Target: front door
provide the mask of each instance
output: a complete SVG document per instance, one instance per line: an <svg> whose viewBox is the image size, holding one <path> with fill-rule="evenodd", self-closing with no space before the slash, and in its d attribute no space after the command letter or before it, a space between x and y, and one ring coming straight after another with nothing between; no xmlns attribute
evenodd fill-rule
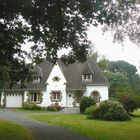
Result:
<svg viewBox="0 0 140 140"><path fill-rule="evenodd" d="M73 107L74 100L73 95L72 93L68 93L67 96L67 107Z"/></svg>

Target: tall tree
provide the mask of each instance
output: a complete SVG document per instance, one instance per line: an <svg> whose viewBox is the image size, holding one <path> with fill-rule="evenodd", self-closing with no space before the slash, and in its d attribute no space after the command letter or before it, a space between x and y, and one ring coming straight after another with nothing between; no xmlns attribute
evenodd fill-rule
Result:
<svg viewBox="0 0 140 140"><path fill-rule="evenodd" d="M126 92L130 90L130 86L128 78L122 73L118 72L112 73L114 72L108 72L105 74L108 80L110 85L109 92L109 96L111 97L115 97L120 93Z"/></svg>
<svg viewBox="0 0 140 140"><path fill-rule="evenodd" d="M128 77L130 82L132 82L134 77L135 77L137 70L135 66L129 63L122 60L118 60L120 61L110 61L109 66L109 70L113 72L118 72L122 73Z"/></svg>
<svg viewBox="0 0 140 140"><path fill-rule="evenodd" d="M107 72L109 69L109 62L110 64L109 60L106 59L104 55L100 60L99 59L98 65L100 68L102 72Z"/></svg>
<svg viewBox="0 0 140 140"><path fill-rule="evenodd" d="M124 25L124 21L127 21L130 17L131 13L128 11L132 11L129 9L137 9L137 5L139 5L139 0L121 0L123 1L117 0L114 1L112 0L59 0L1 0L0 3L0 61L0 65L15 66L12 64L19 62L24 62L25 55L31 55L27 52L23 51L21 47L25 40L32 41L36 44L32 48L32 54L35 61L39 59L43 56L54 63L58 59L57 52L63 48L72 48L68 55L64 55L61 59L63 60L65 64L71 63L77 60L84 61L86 58L90 41L88 41L86 32L88 27L88 25L92 24L96 26L99 24L107 25L118 27L118 25ZM134 37L133 40L138 38ZM134 19L137 21L137 18Z"/></svg>

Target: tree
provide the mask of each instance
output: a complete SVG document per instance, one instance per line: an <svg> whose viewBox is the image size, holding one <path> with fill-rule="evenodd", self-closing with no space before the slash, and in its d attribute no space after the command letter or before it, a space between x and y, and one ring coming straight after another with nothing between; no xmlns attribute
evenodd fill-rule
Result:
<svg viewBox="0 0 140 140"><path fill-rule="evenodd" d="M109 69L109 60L108 60L103 56L98 63L98 65L100 68L102 72L107 72Z"/></svg>
<svg viewBox="0 0 140 140"><path fill-rule="evenodd" d="M136 66L132 65L129 63L122 60L117 60L119 61L110 61L109 66L109 70L113 72L120 72L128 76L131 81L132 76L134 76L135 75L137 71Z"/></svg>
<svg viewBox="0 0 140 140"><path fill-rule="evenodd" d="M87 58L91 58L92 59L96 62L98 61L99 56L98 52L95 47L94 45L90 45L89 52L88 50Z"/></svg>
<svg viewBox="0 0 140 140"><path fill-rule="evenodd" d="M0 91L3 86L6 80L7 68L8 67L2 66L0 68Z"/></svg>
<svg viewBox="0 0 140 140"><path fill-rule="evenodd" d="M114 73L112 72L108 72L107 71L106 76L108 80L110 85L109 94L110 97L116 97L117 95L117 94L125 92L130 90L130 87L128 78L123 74L119 72Z"/></svg>
<svg viewBox="0 0 140 140"><path fill-rule="evenodd" d="M122 102L122 104L126 110L129 114L133 112L134 110L138 109L140 104L140 99L139 101L140 98L137 96L133 94L123 93L124 94L119 94L119 97L118 95L117 99L121 104Z"/></svg>
<svg viewBox="0 0 140 140"><path fill-rule="evenodd" d="M123 21L127 21L130 17L124 15L130 15L129 11L133 8L137 9L138 0L131 0L123 1L117 0L114 2L111 0L104 0L100 1L88 0L42 0L1 0L0 3L0 61L0 65L10 66L11 68L15 64L24 62L25 57L29 56L33 58L33 61L37 61L43 58L45 58L54 63L58 60L57 52L63 48L72 48L68 55L65 55L61 58L65 64L71 63L77 60L80 61L85 61L90 41L88 41L86 32L89 24L96 26L99 24L108 25L117 27L117 25L124 25ZM27 52L23 51L21 47L25 40L29 41L33 41L35 43L32 47L31 55Z"/></svg>

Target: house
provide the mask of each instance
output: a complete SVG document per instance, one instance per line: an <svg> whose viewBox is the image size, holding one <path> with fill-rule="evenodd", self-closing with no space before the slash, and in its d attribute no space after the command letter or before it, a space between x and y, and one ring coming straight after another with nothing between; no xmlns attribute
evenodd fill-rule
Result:
<svg viewBox="0 0 140 140"><path fill-rule="evenodd" d="M33 81L25 84L25 88L20 89L20 81L16 84L10 89L8 84L5 85L3 89L1 100L1 105L3 105L6 107L22 107L23 102L35 102L39 105L43 107L47 107L53 103L58 102L60 106L65 107L74 107L79 106L79 102L82 96L91 96L97 103L101 101L109 99L108 98L108 83L106 79L95 62L90 59L83 63L78 63L70 64L66 66L60 61L58 61L54 66L52 63L45 61L35 66L34 71L33 77Z"/></svg>

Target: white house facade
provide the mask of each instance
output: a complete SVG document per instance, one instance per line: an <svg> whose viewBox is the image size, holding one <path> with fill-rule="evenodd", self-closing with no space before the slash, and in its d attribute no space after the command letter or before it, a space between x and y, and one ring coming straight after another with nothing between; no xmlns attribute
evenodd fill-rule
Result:
<svg viewBox="0 0 140 140"><path fill-rule="evenodd" d="M35 66L34 71L33 77L33 81L26 83L24 88L20 88L20 83L15 84L10 90L9 86L9 82L4 86L1 98L1 105L3 105L6 107L22 107L23 103L26 102L34 102L38 104L38 105L42 107L46 107L57 102L60 106L65 107L75 107L79 106L79 102L82 96L91 96L97 103L101 101L108 100L108 83L106 79L98 67L96 63L92 60L87 60L86 62L82 63L76 63L66 66L60 61L59 61L54 65L49 62L45 61L44 61L40 64Z"/></svg>

